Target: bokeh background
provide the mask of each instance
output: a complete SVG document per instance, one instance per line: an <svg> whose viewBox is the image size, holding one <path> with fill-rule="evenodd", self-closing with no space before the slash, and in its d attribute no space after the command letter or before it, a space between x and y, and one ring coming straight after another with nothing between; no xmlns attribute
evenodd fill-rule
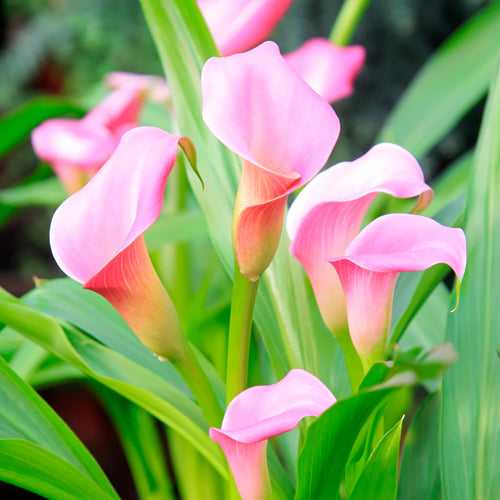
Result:
<svg viewBox="0 0 500 500"><path fill-rule="evenodd" d="M107 72L115 70L161 74L161 67L137 0L0 0L0 114L4 114L34 96L42 94L64 95L79 101L92 94ZM335 105L343 126L342 138L334 154L334 160L344 160L362 153L375 142L383 124L393 107L429 56L454 30L487 2L480 0L374 0L352 41L366 46L367 63L357 82L355 95ZM51 277L59 274L49 253L47 232L51 211L34 207L14 214L0 228L0 285L19 295L31 287L33 275ZM49 391L43 395L67 421L98 459L124 500L136 498L119 443L100 406L86 389L70 386ZM310 36L327 36L341 4L341 0L294 0L292 7L273 35L284 52L292 50ZM455 158L472 147L475 141L483 105L482 101L463 118L458 127L424 159L424 167L431 178ZM0 189L15 184L35 170L37 162L28 143L0 160ZM0 485L0 498L38 498L32 494Z"/></svg>

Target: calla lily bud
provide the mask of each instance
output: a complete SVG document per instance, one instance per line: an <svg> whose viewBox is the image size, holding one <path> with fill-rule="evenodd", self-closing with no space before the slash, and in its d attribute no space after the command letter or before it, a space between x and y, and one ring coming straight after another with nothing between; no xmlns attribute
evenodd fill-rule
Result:
<svg viewBox="0 0 500 500"><path fill-rule="evenodd" d="M330 260L338 275L345 294L349 329L352 341L366 369L374 362L383 358L391 320L393 293L397 278L401 272L422 271L440 263L449 265L460 281L463 277L466 264L466 242L464 233L461 229L444 226L429 218L417 215L403 214L391 214L379 218L364 228L348 246L342 256Z"/></svg>
<svg viewBox="0 0 500 500"><path fill-rule="evenodd" d="M378 193L384 193L401 198L418 197L418 208L424 208L432 198L432 191L425 182L422 170L416 159L407 151L395 144L380 144L375 146L355 161L341 163L323 171L310 182L297 197L290 209L287 219L287 229L291 242L290 251L302 264L311 282L324 322L334 334L341 334L347 328L347 318L344 292L336 271L327 261L333 256L343 255L348 245L359 232L363 218Z"/></svg>
<svg viewBox="0 0 500 500"><path fill-rule="evenodd" d="M294 51L285 55L285 59L292 69L298 73L316 92L329 102L333 102L350 96L353 92L354 81L363 67L365 59L365 49L361 46L351 46L345 47L337 46L327 39L314 38L307 41L300 47Z"/></svg>
<svg viewBox="0 0 500 500"><path fill-rule="evenodd" d="M227 459L240 494L243 500L263 500L269 497L270 488L266 457L267 443L269 439L294 429L304 417L319 416L336 402L335 398L327 387L318 379L304 370L293 369L278 383L266 386L258 386L247 389L234 398L228 406L220 429L210 428L210 437L221 446Z"/></svg>
<svg viewBox="0 0 500 500"><path fill-rule="evenodd" d="M168 176L175 163L180 138L153 127L140 127L127 132L110 158L98 173L79 191L68 198L55 212L50 229L50 244L55 260L65 274L106 298L121 314L144 344L159 355L173 359L182 355L183 346L179 323L174 307L152 266L142 235L159 216L163 206L164 190Z"/></svg>
<svg viewBox="0 0 500 500"><path fill-rule="evenodd" d="M339 120L327 102L319 96L287 65L274 42L267 42L246 53L220 58L212 58L205 64L202 74L203 114L204 121L215 136L243 160L243 169L234 210L233 238L235 253L241 273L251 280L256 280L269 264L275 253L279 242L288 195L311 179L322 167L328 158L337 140L340 130ZM269 79L268 68L273 68L273 77Z"/></svg>

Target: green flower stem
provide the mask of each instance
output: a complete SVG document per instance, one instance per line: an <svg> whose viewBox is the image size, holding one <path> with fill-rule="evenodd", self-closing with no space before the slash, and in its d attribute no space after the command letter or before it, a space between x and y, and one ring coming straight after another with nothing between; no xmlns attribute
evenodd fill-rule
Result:
<svg viewBox="0 0 500 500"><path fill-rule="evenodd" d="M370 0L345 0L335 22L330 35L330 39L334 44L342 46L349 44L353 34L363 15L370 3Z"/></svg>
<svg viewBox="0 0 500 500"><path fill-rule="evenodd" d="M364 376L364 371L362 362L355 349L346 326L346 329L341 332L336 333L336 337L339 343L343 353L349 376L352 392L356 392Z"/></svg>
<svg viewBox="0 0 500 500"><path fill-rule="evenodd" d="M190 343L186 342L183 356L173 361L173 362L185 379L197 400L210 426L219 426L222 420L223 412L221 406L218 401L213 388L205 372L201 366L194 348Z"/></svg>
<svg viewBox="0 0 500 500"><path fill-rule="evenodd" d="M252 281L241 274L237 263L235 263L235 267L232 298L227 356L226 379L226 398L227 402L233 399L239 393L246 388L247 383L249 351L253 312L255 303L258 285L258 281Z"/></svg>

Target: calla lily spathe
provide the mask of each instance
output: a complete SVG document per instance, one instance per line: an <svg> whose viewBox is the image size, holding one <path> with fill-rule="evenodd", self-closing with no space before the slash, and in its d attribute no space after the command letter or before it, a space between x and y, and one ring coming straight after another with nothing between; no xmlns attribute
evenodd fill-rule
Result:
<svg viewBox="0 0 500 500"><path fill-rule="evenodd" d="M419 197L418 208L424 208L432 198L432 191L426 183L421 169L415 158L408 152L399 146L385 143L374 146L364 155L351 162L343 162L320 173L300 193L290 208L287 220L287 229L291 242L290 251L302 264L310 279L324 322L334 334L341 334L347 326L346 310L344 294L335 269L329 265L328 261L331 257L343 255L348 245L360 230L362 219L378 193L384 193L401 198Z"/></svg>
<svg viewBox="0 0 500 500"><path fill-rule="evenodd" d="M461 229L444 226L429 218L417 215L405 214L393 214L380 217L365 227L347 247L343 256L330 259L331 265L335 268L345 293L349 328L352 341L366 369L375 361L382 359L391 320L393 293L397 278L401 272L422 271L440 263L449 265L460 281L463 277L466 264L466 242L464 233Z"/></svg>
<svg viewBox="0 0 500 500"><path fill-rule="evenodd" d="M123 72L112 72L106 76L106 83L110 88L115 90L130 86L134 87L138 86L146 95L150 100L161 103L169 103L171 95L165 79L163 77L152 75Z"/></svg>
<svg viewBox="0 0 500 500"><path fill-rule="evenodd" d="M168 176L174 165L180 138L153 127L140 127L127 132L110 158L98 173L80 190L68 198L55 212L50 229L50 244L55 260L65 274L106 298L122 315L143 343L156 353L165 357L174 358L181 354L180 328L174 307L153 268L144 242L143 233L159 217L163 204L164 190Z"/></svg>
<svg viewBox="0 0 500 500"><path fill-rule="evenodd" d="M220 429L210 428L210 437L222 447L229 464L240 494L243 500L264 500L269 491L266 455L267 441L271 438L294 429L304 417L318 416L335 403L335 398L327 387L318 379L304 370L293 369L280 381L272 385L252 387L242 392L229 403Z"/></svg>
<svg viewBox="0 0 500 500"><path fill-rule="evenodd" d="M285 59L292 69L298 73L317 93L329 102L334 102L349 96L352 94L355 80L364 65L365 57L365 49L360 45L343 47L334 45L331 41L321 38L314 38L307 41L300 47L294 51L285 55Z"/></svg>
<svg viewBox="0 0 500 500"><path fill-rule="evenodd" d="M319 96L286 64L275 42L265 42L257 48L242 54L221 58L212 58L205 64L202 74L203 116L205 122L215 136L243 159L243 169L238 191L234 213L233 238L236 256L242 274L251 279L257 279L269 264L275 252L279 241L288 194L309 181L322 167L328 158L337 140L340 130L339 120L327 102ZM272 79L268 74L272 67Z"/></svg>
<svg viewBox="0 0 500 500"><path fill-rule="evenodd" d="M266 39L291 5L292 0L198 0L198 4L202 12L221 54L225 56L245 51L254 47Z"/></svg>
<svg viewBox="0 0 500 500"><path fill-rule="evenodd" d="M128 85L111 93L82 119L67 119L61 118L47 120L33 130L32 137L32 145L38 157L51 165L54 171L68 192L72 193L78 190L94 175L110 156L124 133L137 125L143 102L143 89L136 85Z"/></svg>

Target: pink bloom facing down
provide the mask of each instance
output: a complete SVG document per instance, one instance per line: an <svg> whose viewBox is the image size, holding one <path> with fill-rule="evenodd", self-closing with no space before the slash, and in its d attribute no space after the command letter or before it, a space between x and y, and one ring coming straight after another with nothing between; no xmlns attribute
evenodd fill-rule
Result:
<svg viewBox="0 0 500 500"><path fill-rule="evenodd" d="M222 55L229 55L248 50L266 39L291 5L292 0L198 0L198 4L203 14L218 48Z"/></svg>
<svg viewBox="0 0 500 500"><path fill-rule="evenodd" d="M361 46L354 46L342 47L333 45L328 39L314 38L309 40L296 50L286 55L285 59L292 69L298 73L316 92L329 102L333 102L352 95L354 82L364 64L365 58L365 49Z"/></svg>
<svg viewBox="0 0 500 500"><path fill-rule="evenodd" d="M320 173L299 194L290 209L287 220L287 229L291 242L290 252L301 262L309 277L321 312L326 325L335 333L340 334L346 327L347 320L344 294L335 269L329 265L328 260L334 256L343 255L348 245L359 231L363 217L379 192L402 198L420 197L418 204L422 209L431 200L432 192L426 183L421 169L415 158L401 147L391 144L379 144L370 149L366 154L351 162L343 162Z"/></svg>
<svg viewBox="0 0 500 500"><path fill-rule="evenodd" d="M35 129L32 134L32 145L38 157L51 165L54 170L69 193L77 191L88 181L110 156L123 133L137 125L139 115L142 105L142 90L137 87L128 87L113 92L94 108L82 119L51 119L44 122Z"/></svg>
<svg viewBox="0 0 500 500"><path fill-rule="evenodd" d="M321 98L297 75L288 67L274 42L266 42L249 52L223 58L212 58L205 64L202 74L203 113L204 121L217 138L243 159L243 169L235 207L233 235L237 259L242 273L251 279L257 278L270 263L279 241L286 202L288 194L310 180L321 168L328 158L337 140L340 130L339 120L327 102ZM272 79L268 72L272 67Z"/></svg>
<svg viewBox="0 0 500 500"><path fill-rule="evenodd" d="M179 328L173 306L152 267L143 238L144 231L159 217L163 204L164 190L168 176L175 162L179 138L154 127L140 127L127 132L110 158L98 173L80 190L68 198L55 212L50 229L50 244L55 260L65 274L102 295L115 306L143 342L155 352L164 356L174 356L179 354Z"/></svg>
<svg viewBox="0 0 500 500"><path fill-rule="evenodd" d="M166 81L163 77L151 75L130 73L126 72L111 72L106 79L106 84L113 89L118 89L131 86L139 86L147 95L153 101L164 103L170 101L170 91L167 85Z"/></svg>
<svg viewBox="0 0 500 500"><path fill-rule="evenodd" d="M462 229L446 227L429 218L417 215L401 214L391 214L379 218L364 228L356 238L349 244L342 257L329 259L339 275L346 297L349 330L353 343L365 364L369 364L383 355L388 330L390 326L393 290L400 272L422 271L437 264L443 263L451 267L460 281L463 277L466 264L466 240Z"/></svg>
<svg viewBox="0 0 500 500"><path fill-rule="evenodd" d="M210 435L223 449L243 500L262 500L265 496L268 483L266 457L266 447L268 439L294 429L303 417L318 416L335 403L335 398L324 384L318 379L304 370L294 369L276 384L253 387L244 391L231 401L226 411L221 429L210 428Z"/></svg>

